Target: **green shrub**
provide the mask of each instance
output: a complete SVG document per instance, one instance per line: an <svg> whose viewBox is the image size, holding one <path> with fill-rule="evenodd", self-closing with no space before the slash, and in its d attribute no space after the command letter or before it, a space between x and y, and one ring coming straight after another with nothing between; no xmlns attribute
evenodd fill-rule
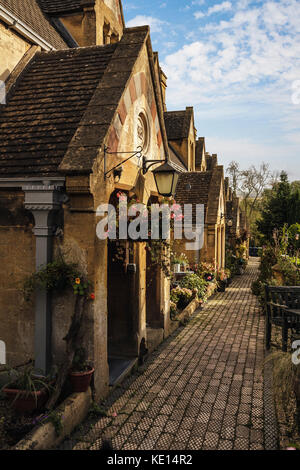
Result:
<svg viewBox="0 0 300 470"><path fill-rule="evenodd" d="M300 284L300 272L292 262L289 258L286 258L280 257L279 261L278 259L278 264L283 275L284 281L284 285L291 286L299 286Z"/></svg>
<svg viewBox="0 0 300 470"><path fill-rule="evenodd" d="M260 274L259 279L265 282L266 282L271 279L273 274L272 269L272 268L277 262L277 258L274 247L270 245L267 245L262 251L260 269Z"/></svg>
<svg viewBox="0 0 300 470"><path fill-rule="evenodd" d="M192 290L183 287L177 286L177 287L171 290L171 294L170 296L171 302L172 302L176 305L178 309L183 309L189 304L193 297L193 293Z"/></svg>
<svg viewBox="0 0 300 470"><path fill-rule="evenodd" d="M198 298L202 299L204 298L206 294L207 282L196 274L191 274L186 276L181 280L180 285L181 287L189 289L193 291L196 291L197 293Z"/></svg>
<svg viewBox="0 0 300 470"><path fill-rule="evenodd" d="M259 296L261 295L261 291L263 287L263 283L259 280L257 280L253 282L251 288L252 292L255 296Z"/></svg>
<svg viewBox="0 0 300 470"><path fill-rule="evenodd" d="M170 313L171 319L174 319L176 317L177 311L177 304L171 301L170 304Z"/></svg>

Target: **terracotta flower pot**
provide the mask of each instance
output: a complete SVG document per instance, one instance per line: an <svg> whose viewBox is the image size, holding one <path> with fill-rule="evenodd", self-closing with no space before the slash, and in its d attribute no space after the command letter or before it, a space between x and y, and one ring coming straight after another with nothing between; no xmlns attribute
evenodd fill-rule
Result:
<svg viewBox="0 0 300 470"><path fill-rule="evenodd" d="M90 385L92 376L95 370L94 368L90 368L90 370L81 372L75 372L71 371L69 375L72 388L73 392L75 393L79 393L86 392L88 389Z"/></svg>
<svg viewBox="0 0 300 470"><path fill-rule="evenodd" d="M48 397L48 390L45 388L37 392L33 392L21 391L17 389L13 389L5 388L3 391L11 402L13 407L17 412L22 413L26 413L30 414L35 410L39 410L46 404Z"/></svg>

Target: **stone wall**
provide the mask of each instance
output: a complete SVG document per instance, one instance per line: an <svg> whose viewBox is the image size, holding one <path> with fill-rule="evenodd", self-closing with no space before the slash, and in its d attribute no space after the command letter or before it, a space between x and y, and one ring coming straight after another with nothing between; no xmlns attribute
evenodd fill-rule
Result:
<svg viewBox="0 0 300 470"><path fill-rule="evenodd" d="M14 32L6 28L4 24L0 22L0 80L5 81L8 76L14 68L22 58L31 45L24 40L24 39L20 37Z"/></svg>
<svg viewBox="0 0 300 470"><path fill-rule="evenodd" d="M7 363L12 366L22 363L34 357L34 302L25 302L22 290L24 280L27 276L31 275L35 268L35 239L32 233L33 220L30 214L23 209L23 194L19 192L8 192L0 191L0 314L0 339L6 343L7 357Z"/></svg>

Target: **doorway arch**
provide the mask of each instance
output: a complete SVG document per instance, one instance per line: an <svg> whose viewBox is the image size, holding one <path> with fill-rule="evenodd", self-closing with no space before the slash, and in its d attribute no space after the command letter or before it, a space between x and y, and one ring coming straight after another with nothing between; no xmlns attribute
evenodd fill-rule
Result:
<svg viewBox="0 0 300 470"><path fill-rule="evenodd" d="M138 343L139 313L137 285L138 267L136 263L136 256L134 243L128 240L112 240L108 239L107 244L107 310L108 314L107 323L107 341L108 359L110 379L110 386L118 383L122 378L135 363L138 355ZM109 203L117 209L119 202L119 192L115 191L110 198Z"/></svg>

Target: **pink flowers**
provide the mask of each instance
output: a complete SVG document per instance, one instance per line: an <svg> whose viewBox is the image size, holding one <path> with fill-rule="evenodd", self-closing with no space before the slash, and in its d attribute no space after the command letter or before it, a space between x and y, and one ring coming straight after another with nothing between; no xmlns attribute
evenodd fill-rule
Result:
<svg viewBox="0 0 300 470"><path fill-rule="evenodd" d="M121 192L118 192L117 194L117 198L118 198L120 202L126 202L127 198L125 194Z"/></svg>

